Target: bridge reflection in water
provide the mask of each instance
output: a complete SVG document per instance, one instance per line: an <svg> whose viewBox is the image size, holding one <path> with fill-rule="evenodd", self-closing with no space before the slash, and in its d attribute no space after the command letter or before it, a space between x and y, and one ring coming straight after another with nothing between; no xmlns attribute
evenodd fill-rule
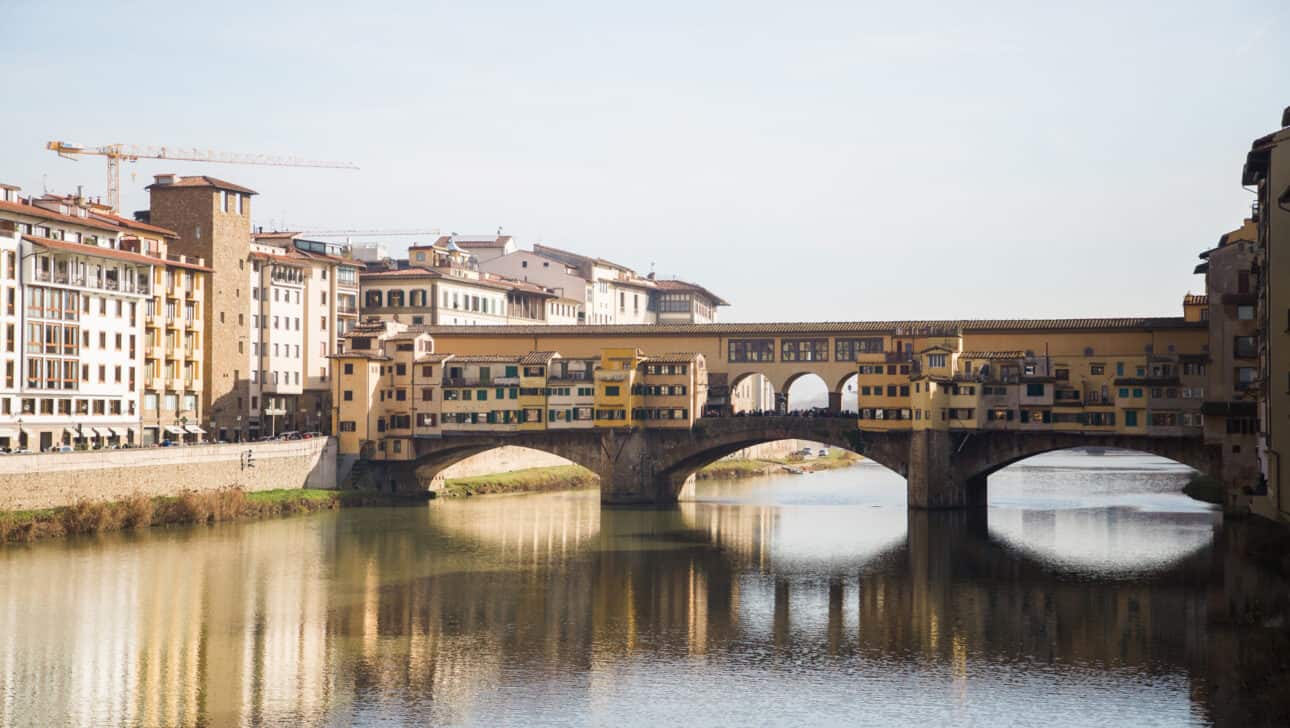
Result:
<svg viewBox="0 0 1290 728"><path fill-rule="evenodd" d="M1135 710L1185 719L1225 715L1223 679L1237 685L1233 640L1211 636L1211 621L1242 598L1229 592L1239 562L1225 545L1242 524L1226 524L1211 547L1212 513L1163 514L1137 525L1173 531L1174 558L1128 576L1098 564L1046 560L1056 534L1069 525L1116 534L1117 511L1023 511L1018 529L1010 511L905 512L899 485L826 504L812 498L818 475L789 488L739 486L669 511L601 510L595 491L437 503L426 509L369 510L205 530L165 531L0 551L0 725L137 723L154 725L391 720L501 724L524 717L630 723L659 717L684 722L742 714L791 685L809 721L811 700L825 700L819 710L862 708L845 700L879 700L866 709L896 721L898 704L941 717L1034 709L1033 701L1048 700L1050 711L1101 699L1090 711L1118 710L1130 724ZM989 517L1008 521L1006 539L990 531ZM840 681L824 696L815 679ZM708 691L700 704L686 705L695 690Z"/></svg>

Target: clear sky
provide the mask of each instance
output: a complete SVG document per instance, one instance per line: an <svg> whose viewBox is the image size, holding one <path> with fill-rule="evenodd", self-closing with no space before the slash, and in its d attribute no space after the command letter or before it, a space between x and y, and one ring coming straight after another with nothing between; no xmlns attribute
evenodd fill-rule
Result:
<svg viewBox="0 0 1290 728"><path fill-rule="evenodd" d="M328 3L0 2L5 41L0 57L0 178L26 190L103 192L102 160L65 161L42 148L47 140L159 144L355 161L361 172L145 162L126 167L124 209L146 208L145 186L156 172L207 173L253 187L255 224L296 229L422 227L483 234L502 226L523 245L545 242L704 284L731 301L725 320L820 320L937 317L1177 315L1183 292L1203 286L1191 273L1197 254L1239 223L1253 197L1239 186L1240 167L1251 140L1273 129L1290 99L1290 4L1282 0L1076 3L996 2L840 2Z"/></svg>

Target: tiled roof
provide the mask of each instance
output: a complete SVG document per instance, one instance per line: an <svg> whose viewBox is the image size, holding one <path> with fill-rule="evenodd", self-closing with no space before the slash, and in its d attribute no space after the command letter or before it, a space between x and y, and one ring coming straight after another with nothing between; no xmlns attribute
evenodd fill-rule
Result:
<svg viewBox="0 0 1290 728"><path fill-rule="evenodd" d="M7 212L92 228L117 232L119 227L108 222L97 220L92 217L80 217L63 214L32 205L0 200L0 212Z"/></svg>
<svg viewBox="0 0 1290 728"><path fill-rule="evenodd" d="M1208 295L1204 294L1193 294L1187 293L1183 300L1183 305L1208 305Z"/></svg>
<svg viewBox="0 0 1290 728"><path fill-rule="evenodd" d="M422 267L409 267L411 268L381 270L364 272L360 276L361 279L379 278L394 278L405 277L409 278L426 277L442 277L442 274Z"/></svg>
<svg viewBox="0 0 1290 728"><path fill-rule="evenodd" d="M454 355L449 353L430 353L414 359L416 363L435 363L445 361L454 357Z"/></svg>
<svg viewBox="0 0 1290 728"><path fill-rule="evenodd" d="M661 291L699 291L706 295L715 301L717 306L726 306L730 305L729 303L708 289L699 285L676 279L656 279L654 282Z"/></svg>
<svg viewBox="0 0 1290 728"><path fill-rule="evenodd" d="M304 265L307 261L300 257L287 254L274 254L256 251L252 251L248 256L253 259L268 260L278 262L292 264Z"/></svg>
<svg viewBox="0 0 1290 728"><path fill-rule="evenodd" d="M378 351L368 351L348 351L328 356L329 359L350 359L357 358L361 359L386 361L392 358Z"/></svg>
<svg viewBox="0 0 1290 728"><path fill-rule="evenodd" d="M492 362L513 363L519 363L521 358L519 355L466 355L462 356L454 356L452 361L460 363L488 363Z"/></svg>
<svg viewBox="0 0 1290 728"><path fill-rule="evenodd" d="M696 358L700 358L704 355L694 352L673 352L654 355L654 354L646 355L645 360L642 364L657 363L686 363L693 362Z"/></svg>
<svg viewBox="0 0 1290 728"><path fill-rule="evenodd" d="M525 355L521 358L520 363L525 365L536 364L547 364L554 358L559 356L558 352L552 351L534 351Z"/></svg>
<svg viewBox="0 0 1290 728"><path fill-rule="evenodd" d="M598 325L449 326L423 326L431 335L512 336L557 335L612 336L648 337L684 334L719 336L758 335L768 336L809 334L848 335L867 335L882 334L911 336L905 332L940 328L961 330L965 333L1071 331L1117 331L1206 328L1207 322L1190 322L1180 317L1120 318L936 320L824 322Z"/></svg>
<svg viewBox="0 0 1290 728"><path fill-rule="evenodd" d="M1003 351L975 351L963 352L959 354L960 359L974 360L981 359L989 360L998 359L1021 359L1026 357L1025 352L1020 350L1005 350Z"/></svg>
<svg viewBox="0 0 1290 728"><path fill-rule="evenodd" d="M151 265L162 265L166 262L157 258L118 249L104 248L88 244L55 240L36 236L24 235L24 239L30 242L50 249L108 258Z"/></svg>
<svg viewBox="0 0 1290 728"><path fill-rule="evenodd" d="M170 229L142 222L111 213L99 212L90 212L91 217L102 219L103 221L129 229L155 233L169 238L179 238L178 234Z"/></svg>
<svg viewBox="0 0 1290 728"><path fill-rule="evenodd" d="M178 177L170 184L153 183L144 189L151 190L158 188L185 187L207 187L253 195L259 194L251 189L216 178L205 175Z"/></svg>

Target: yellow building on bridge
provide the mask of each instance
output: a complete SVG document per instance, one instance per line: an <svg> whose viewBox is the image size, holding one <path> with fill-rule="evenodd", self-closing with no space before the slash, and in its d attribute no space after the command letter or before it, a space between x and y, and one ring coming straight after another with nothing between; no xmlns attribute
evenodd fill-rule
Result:
<svg viewBox="0 0 1290 728"><path fill-rule="evenodd" d="M335 427L342 453L395 461L415 457L412 439L470 434L617 428L692 428L700 418L738 416L730 408L727 390L742 378L758 372L785 384L812 373L830 382L832 410L802 414L854 416L860 430L1004 430L1176 436L1200 435L1208 356L1206 322L1181 318L1024 321L874 322L823 324L725 324L669 326L493 327L409 327L397 322L367 321L350 334L337 360ZM840 413L841 389L853 378L858 401L854 413ZM727 385L709 388L709 373L719 373Z"/></svg>

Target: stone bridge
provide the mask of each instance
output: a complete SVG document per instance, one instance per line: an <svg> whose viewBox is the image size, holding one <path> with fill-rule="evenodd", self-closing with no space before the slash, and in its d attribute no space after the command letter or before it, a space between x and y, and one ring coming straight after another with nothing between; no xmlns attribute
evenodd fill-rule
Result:
<svg viewBox="0 0 1290 728"><path fill-rule="evenodd" d="M415 440L415 460L376 464L381 486L399 490L427 489L444 469L464 459L502 445L526 447L554 454L590 469L600 477L602 503L609 505L671 505L697 470L721 458L752 445L784 439L804 439L853 451L906 477L910 508L939 509L981 507L987 504L987 481L990 474L1022 459L1047 452L1078 447L1120 448L1159 455L1211 474L1219 473L1219 450L1205 446L1199 437L1082 434L1038 431L958 431L928 430L866 431L858 428L856 419L841 417L770 416L703 418L689 430L606 428L452 435Z"/></svg>

